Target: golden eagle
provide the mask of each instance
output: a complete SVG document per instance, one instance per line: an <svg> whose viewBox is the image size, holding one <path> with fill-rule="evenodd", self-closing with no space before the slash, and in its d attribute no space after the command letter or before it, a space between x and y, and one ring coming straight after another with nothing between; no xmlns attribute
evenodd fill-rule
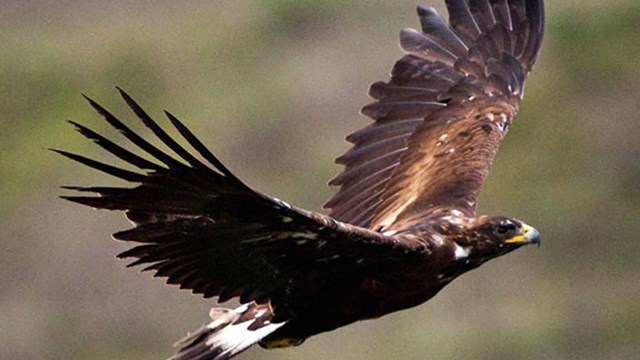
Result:
<svg viewBox="0 0 640 360"><path fill-rule="evenodd" d="M370 319L426 302L456 277L486 261L540 240L537 230L510 217L476 215L476 199L502 139L508 131L523 95L524 83L535 62L543 38L544 13L542 0L446 0L449 16L448 24L433 8L418 7L422 31L403 29L399 38L406 55L396 62L388 82L375 82L369 92L376 101L361 110L375 122L346 137L354 146L336 160L346 168L329 183L341 188L326 204L329 215L304 210L249 188L233 174L175 116L165 113L182 138L182 145L165 131L123 90L119 90L125 101L157 138L176 154L172 156L150 143L90 98L89 104L148 158L135 154L82 125L72 122L80 133L139 171L130 171L57 149L60 154L113 176L135 183L135 187L65 187L95 196L63 196L68 200L99 209L122 210L135 227L114 234L113 238L137 244L118 257L136 259L129 266L143 265L168 282L221 302L237 297L242 306L234 309L213 308L210 315L213 321L180 340L174 360L229 359L257 342L265 348L299 345L308 337L364 319Z"/></svg>

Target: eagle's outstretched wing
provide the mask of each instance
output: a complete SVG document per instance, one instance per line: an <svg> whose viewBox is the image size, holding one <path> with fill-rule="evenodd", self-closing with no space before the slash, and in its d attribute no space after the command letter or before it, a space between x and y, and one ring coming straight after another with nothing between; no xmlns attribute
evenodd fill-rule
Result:
<svg viewBox="0 0 640 360"><path fill-rule="evenodd" d="M446 0L450 17L449 24L432 8L418 8L423 32L410 29L401 31L401 46L408 53L394 65L389 83L377 82L371 86L370 95L378 101L364 107L362 112L376 122L346 137L354 146L335 161L347 167L329 183L342 188L324 206L331 209L330 215L341 221L377 230L403 229L410 221L439 216L455 209L470 217L475 214L476 200L494 156L516 113L523 94L524 82L536 59L543 35L544 15L542 0Z"/></svg>
<svg viewBox="0 0 640 360"><path fill-rule="evenodd" d="M69 200L99 209L123 210L136 227L114 234L115 239L142 243L118 256L125 258L137 258L130 266L146 264L145 270L154 270L155 276L168 277L168 282L208 297L219 296L220 302L236 296L244 303L252 301L259 303L269 301L276 311L274 321L287 319L287 308L295 307L296 290L303 290L317 282L330 280L334 276L381 271L383 267L406 261L408 253L425 251L419 243L404 242L369 230L338 222L326 216L295 208L279 200L254 191L240 181L175 117L166 113L174 127L199 155L211 165L206 164L180 145L142 110L127 94L121 91L122 96L142 121L178 158L169 155L138 135L94 101L88 99L92 106L114 127L134 144L156 160L151 161L133 153L80 124L73 123L82 134L119 158L143 171L135 172L105 164L82 156L58 150L62 155L121 179L140 184L135 187L66 187L71 190L93 193L99 196L64 196Z"/></svg>

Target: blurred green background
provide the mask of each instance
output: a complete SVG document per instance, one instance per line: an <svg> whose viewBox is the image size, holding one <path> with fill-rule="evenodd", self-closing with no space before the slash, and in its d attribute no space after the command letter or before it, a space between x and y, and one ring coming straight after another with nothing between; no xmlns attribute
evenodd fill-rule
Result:
<svg viewBox="0 0 640 360"><path fill-rule="evenodd" d="M120 85L159 119L165 107L179 117L239 176L254 188L315 211L332 192L324 183L340 169L331 160L349 147L342 138L369 121L357 112L367 101L367 84L386 79L393 62L401 56L396 37L401 28L420 26L414 11L417 4L442 5L436 0L413 0L352 2L311 0L147 1L0 1L0 359L161 359L173 354L172 343L207 320L208 308L215 303L163 285L162 281L123 268L125 263L113 257L127 246L110 240L109 234L130 225L121 214L95 211L57 199L59 185L110 184L105 176L72 163L44 149L51 146L111 160L64 121L71 118L120 140L79 95L85 92L122 117L134 121L112 85ZM639 274L640 154L640 5L639 1L547 1L547 34L537 67L529 80L522 110L496 161L481 198L480 212L518 217L537 227L543 235L543 247L522 249L461 277L425 305L312 338L299 348L269 351L251 349L242 359L629 359L640 355L640 278Z"/></svg>

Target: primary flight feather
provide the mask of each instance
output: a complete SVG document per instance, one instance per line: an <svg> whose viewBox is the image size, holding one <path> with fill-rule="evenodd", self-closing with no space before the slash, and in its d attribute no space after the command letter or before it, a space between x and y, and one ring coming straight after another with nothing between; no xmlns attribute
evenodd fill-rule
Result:
<svg viewBox="0 0 640 360"><path fill-rule="evenodd" d="M375 122L346 137L354 146L335 161L346 168L329 183L341 188L326 204L330 215L303 210L251 189L230 172L181 121L167 112L166 116L180 137L172 137L125 92L118 89L133 112L175 156L151 144L93 100L88 102L145 156L138 155L82 125L72 122L79 132L116 157L139 170L130 171L61 150L53 150L90 167L138 185L131 187L64 187L82 194L62 198L96 208L123 211L135 227L113 234L114 238L136 244L118 257L135 259L129 266L140 265L171 283L206 297L218 297L219 303L236 297L242 305L236 309L214 308L210 313L212 320L177 343L179 350L172 360L229 359L256 343L267 348L299 345L310 336L361 320L373 318L425 302L460 274L524 245L540 242L538 231L518 220L501 216L476 215L476 200L501 141L509 130L522 98L525 80L534 65L543 37L544 13L542 0L446 0L450 18L448 23L432 8L418 7L422 31L410 29L401 31L401 45L406 54L394 65L389 82L375 82L369 92L376 101L361 111Z"/></svg>

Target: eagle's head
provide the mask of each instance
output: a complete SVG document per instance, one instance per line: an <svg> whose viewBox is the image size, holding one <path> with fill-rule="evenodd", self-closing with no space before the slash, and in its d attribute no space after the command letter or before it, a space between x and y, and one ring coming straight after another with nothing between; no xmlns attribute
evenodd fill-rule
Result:
<svg viewBox="0 0 640 360"><path fill-rule="evenodd" d="M525 245L532 244L540 244L540 234L536 229L519 220L502 216L480 216L461 223L449 229L452 233L447 237L452 240L454 260L464 263L466 270L476 267L490 259L503 255Z"/></svg>

